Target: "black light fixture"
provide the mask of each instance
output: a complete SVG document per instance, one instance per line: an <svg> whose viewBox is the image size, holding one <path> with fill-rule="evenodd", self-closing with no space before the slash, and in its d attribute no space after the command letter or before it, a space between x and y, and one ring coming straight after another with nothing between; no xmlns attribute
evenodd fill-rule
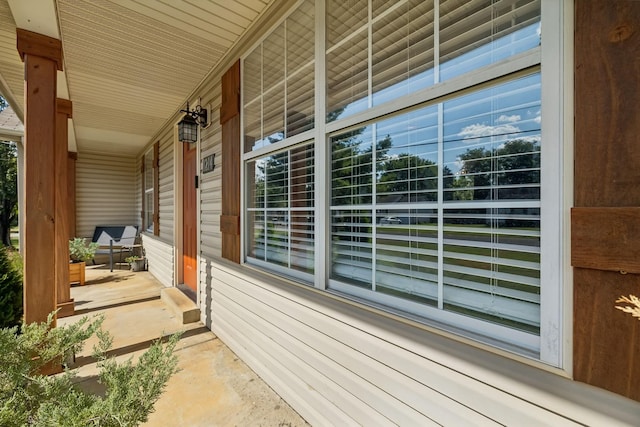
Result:
<svg viewBox="0 0 640 427"><path fill-rule="evenodd" d="M207 110L203 108L198 104L193 110L190 110L188 100L186 109L179 111L186 113L182 120L178 124L179 141L186 143L193 143L197 142L198 133L197 130L199 125L203 127L207 127Z"/></svg>

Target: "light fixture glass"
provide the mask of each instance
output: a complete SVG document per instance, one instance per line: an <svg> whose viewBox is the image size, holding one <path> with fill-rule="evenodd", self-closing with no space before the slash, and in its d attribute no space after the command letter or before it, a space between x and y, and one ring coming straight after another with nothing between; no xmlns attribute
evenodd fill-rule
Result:
<svg viewBox="0 0 640 427"><path fill-rule="evenodd" d="M193 143L197 142L197 132L198 124L194 118L187 114L179 123L178 126L179 140L184 143Z"/></svg>
<svg viewBox="0 0 640 427"><path fill-rule="evenodd" d="M189 104L187 101L186 109L179 111L186 113L182 120L178 123L179 141L186 143L193 143L197 142L198 134L198 125L204 127L208 126L207 119L208 116L207 109L203 109L199 104L192 110L189 109Z"/></svg>

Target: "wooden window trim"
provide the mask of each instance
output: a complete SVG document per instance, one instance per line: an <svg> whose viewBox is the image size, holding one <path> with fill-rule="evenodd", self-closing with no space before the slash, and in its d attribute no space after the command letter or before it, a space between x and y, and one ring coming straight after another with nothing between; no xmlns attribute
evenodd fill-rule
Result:
<svg viewBox="0 0 640 427"><path fill-rule="evenodd" d="M220 122L222 126L222 166L224 172L222 176L222 214L220 220L220 230L222 234L222 257L237 263L241 261L240 220L240 166L241 162L240 145L240 104L239 100L240 88L240 62L239 60L226 71L222 78L222 101Z"/></svg>

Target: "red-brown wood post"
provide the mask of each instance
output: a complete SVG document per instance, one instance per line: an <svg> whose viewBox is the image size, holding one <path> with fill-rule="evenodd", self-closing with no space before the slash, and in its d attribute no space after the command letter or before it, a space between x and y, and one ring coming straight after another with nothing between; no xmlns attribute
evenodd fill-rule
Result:
<svg viewBox="0 0 640 427"><path fill-rule="evenodd" d="M55 194L55 205L56 213L55 230L56 248L55 253L57 301L58 317L66 317L75 314L74 300L71 296L69 274L69 251L68 247L69 235L68 192L63 190L68 188L68 119L72 117L72 101L58 98L56 102L56 131L55 154L55 186L57 190Z"/></svg>
<svg viewBox="0 0 640 427"><path fill-rule="evenodd" d="M24 318L26 323L46 321L48 315L56 309L55 265L56 260L55 217L55 196L56 192L54 150L56 138L56 120L57 70L62 70L62 48L60 40L17 28L17 48L24 63L25 95L25 148L24 253Z"/></svg>

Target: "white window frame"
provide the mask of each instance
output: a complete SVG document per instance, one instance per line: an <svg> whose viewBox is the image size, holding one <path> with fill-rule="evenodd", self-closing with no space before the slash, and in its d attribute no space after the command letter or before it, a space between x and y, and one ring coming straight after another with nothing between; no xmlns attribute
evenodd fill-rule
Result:
<svg viewBox="0 0 640 427"><path fill-rule="evenodd" d="M144 208L144 216L143 221L144 231L154 234L154 220L155 216L154 207L154 194L155 188L153 176L154 149L153 145L143 156L144 171L143 178ZM151 176L151 181L150 186L147 180L149 173L147 167L150 163L152 167ZM151 194L151 203L148 202L149 198ZM147 162L148 157L152 161ZM151 221L148 220L150 214Z"/></svg>
<svg viewBox="0 0 640 427"><path fill-rule="evenodd" d="M387 115L400 114L410 109L447 100L485 86L493 85L537 72L541 72L542 90L542 135L544 142L541 157L543 172L541 176L541 257L540 261L541 301L540 336L528 343L540 353L533 356L508 343L514 337L508 332L496 335L502 343L485 335L492 332L494 325L472 318L451 323L452 316L459 318L463 316L439 310L429 320L419 319L423 323L435 325L440 329L480 342L484 349L488 343L508 352L513 352L546 369L571 371L571 272L569 258L569 227L573 180L572 167L573 121L572 51L573 39L573 1L541 0L541 46L461 76L326 124L325 1L316 0L315 43L315 128L274 144L242 155L241 178L242 195L241 200L242 234L246 234L245 167L249 160L282 150L309 140L315 140L315 271L313 287L333 293L329 286L338 291L343 285L329 280L330 188L330 151L328 140L331 135L374 122ZM360 296L350 287L348 296L340 292L343 297L411 318L415 317L384 307L384 297L378 302L368 294ZM287 13L240 59L243 60L287 17ZM246 244L244 236L241 240L242 263L253 264L247 258L245 248ZM241 143L244 151L244 127L241 121ZM268 265L255 263L253 265L279 272ZM292 7L291 12L300 5L301 1Z"/></svg>

